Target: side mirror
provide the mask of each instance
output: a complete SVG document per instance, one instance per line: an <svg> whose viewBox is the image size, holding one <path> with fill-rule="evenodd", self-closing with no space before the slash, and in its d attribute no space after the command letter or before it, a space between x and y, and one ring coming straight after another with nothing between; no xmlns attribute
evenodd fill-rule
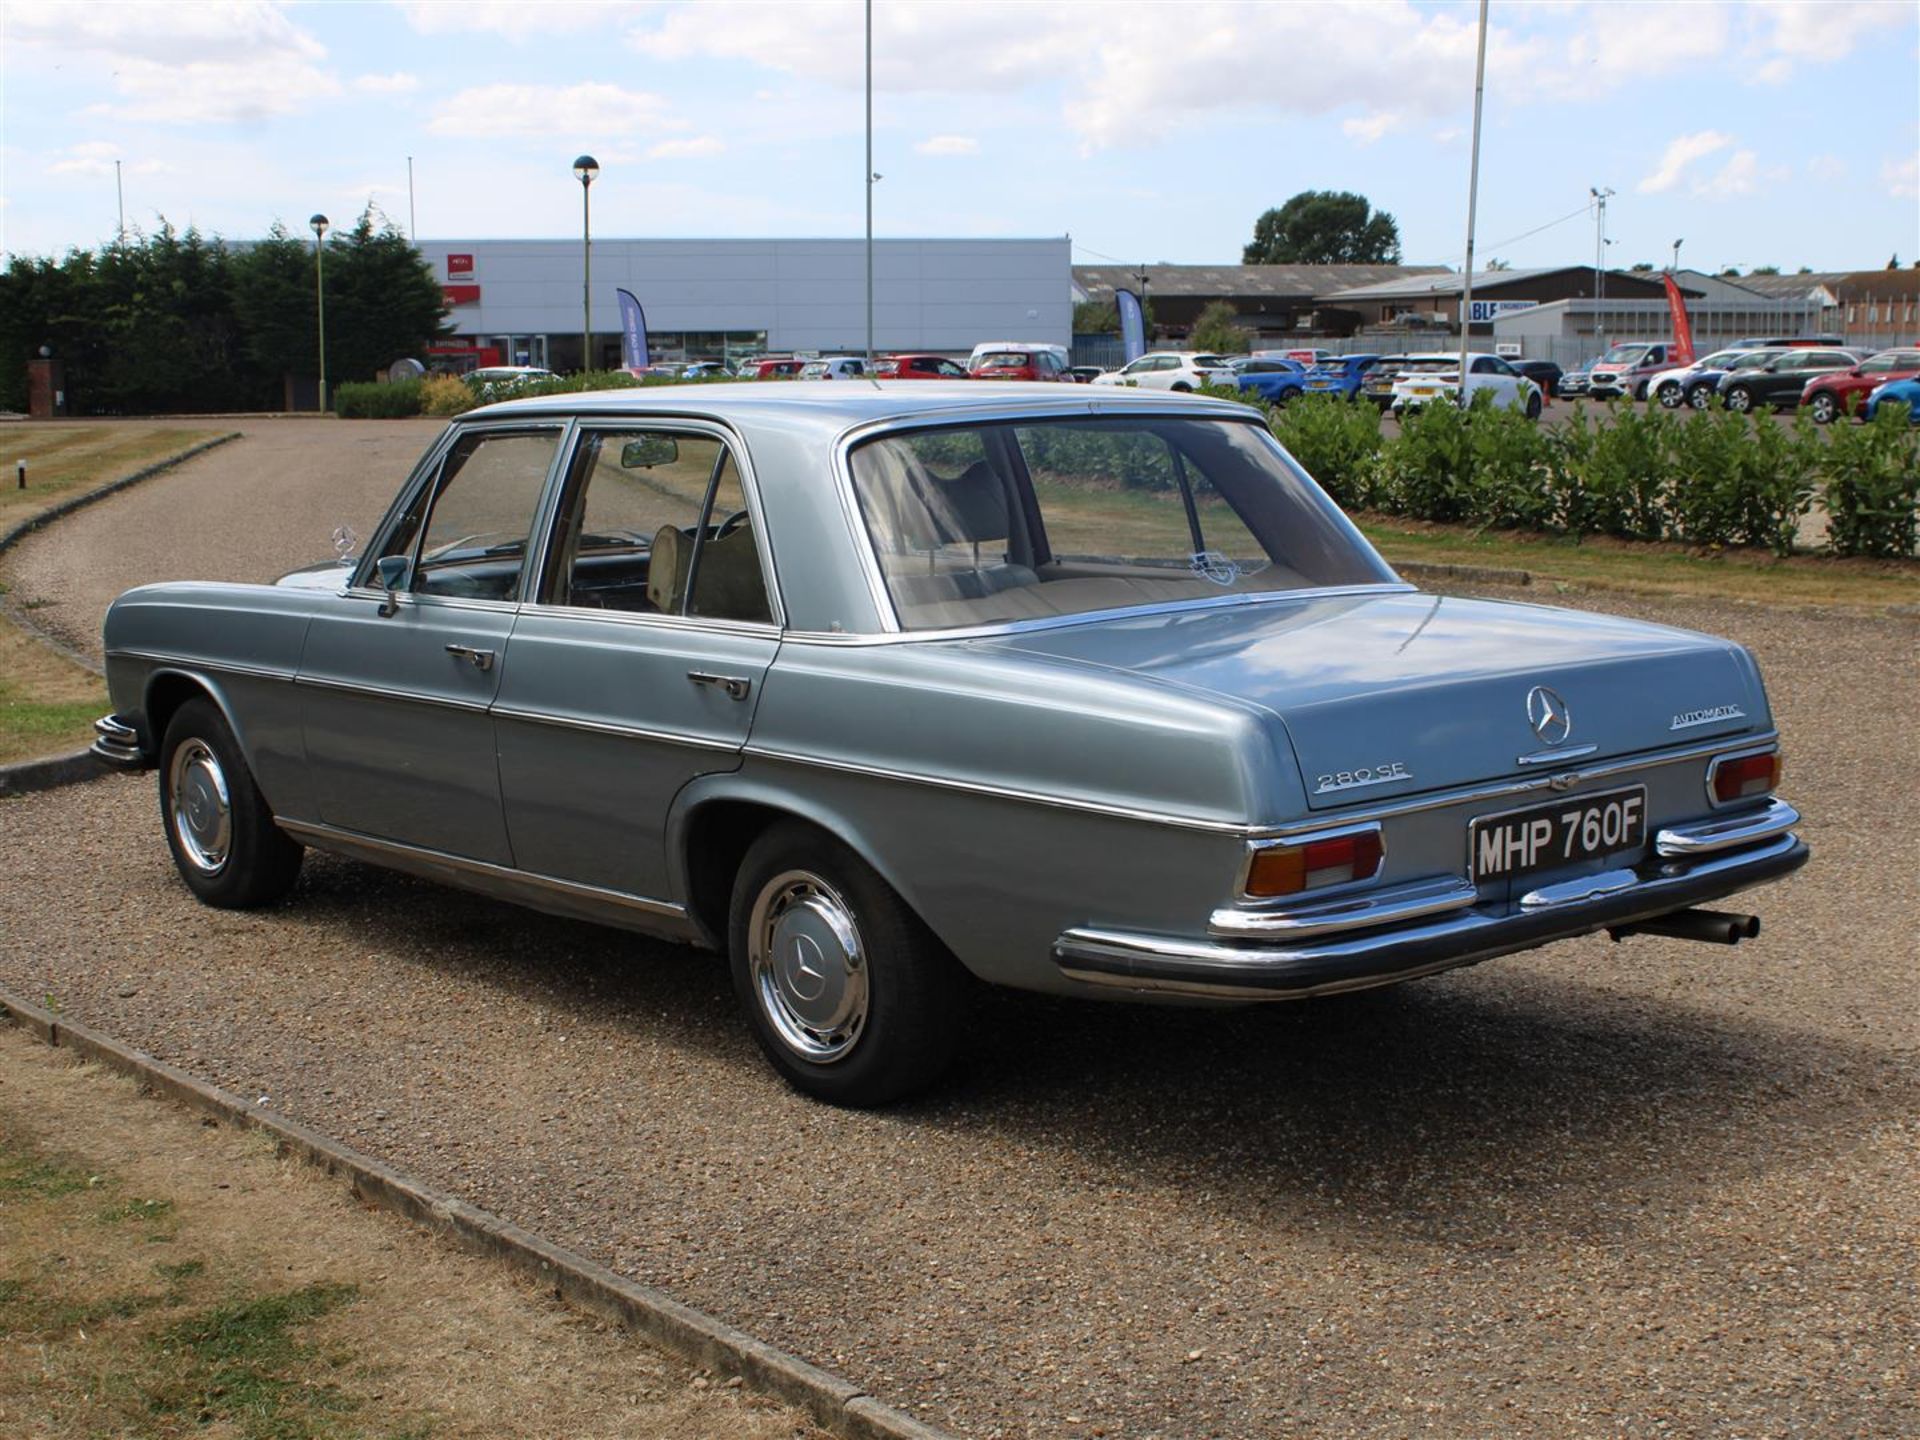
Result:
<svg viewBox="0 0 1920 1440"><path fill-rule="evenodd" d="M386 555L376 561L375 571L384 596L378 612L383 617L393 615L397 610L397 593L406 588L410 581L412 564L411 559L404 555Z"/></svg>

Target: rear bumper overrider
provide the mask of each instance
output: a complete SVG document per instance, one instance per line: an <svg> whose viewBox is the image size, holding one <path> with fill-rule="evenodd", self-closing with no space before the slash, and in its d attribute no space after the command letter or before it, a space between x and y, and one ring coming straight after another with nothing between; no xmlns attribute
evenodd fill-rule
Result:
<svg viewBox="0 0 1920 1440"><path fill-rule="evenodd" d="M1789 829L1801 818L1790 805L1772 800L1764 810L1659 830L1646 860L1634 867L1600 872L1541 887L1512 902L1481 903L1464 880L1431 880L1376 894L1284 911L1219 911L1214 915L1209 939L1171 937L1087 927L1069 930L1056 939L1052 956L1062 975L1085 984L1125 990L1247 1000L1295 999L1385 985L1708 903L1786 875L1806 864L1810 849Z"/></svg>

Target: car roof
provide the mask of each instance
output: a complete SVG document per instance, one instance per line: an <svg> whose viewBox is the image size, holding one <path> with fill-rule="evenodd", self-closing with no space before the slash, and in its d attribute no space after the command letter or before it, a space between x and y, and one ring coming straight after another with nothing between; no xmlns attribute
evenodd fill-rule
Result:
<svg viewBox="0 0 1920 1440"><path fill-rule="evenodd" d="M971 381L868 381L798 382L772 387L746 382L678 388L667 386L629 387L505 401L468 411L455 419L455 425L588 414L617 418L624 414L701 419L738 424L742 429L810 427L831 436L858 425L895 418L958 419L973 411L983 415L1022 411L1092 415L1124 409L1257 418L1259 411L1232 401L1110 386L1090 395L1085 389L1043 382L1011 382L987 388Z"/></svg>

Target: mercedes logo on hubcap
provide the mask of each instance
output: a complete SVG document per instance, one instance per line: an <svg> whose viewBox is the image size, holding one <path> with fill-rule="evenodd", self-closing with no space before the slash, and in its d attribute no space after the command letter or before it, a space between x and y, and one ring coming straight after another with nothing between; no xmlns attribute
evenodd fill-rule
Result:
<svg viewBox="0 0 1920 1440"><path fill-rule="evenodd" d="M1529 724L1539 740L1548 745L1560 745L1570 736L1572 724L1570 708L1558 693L1546 686L1535 686L1527 695L1526 708Z"/></svg>

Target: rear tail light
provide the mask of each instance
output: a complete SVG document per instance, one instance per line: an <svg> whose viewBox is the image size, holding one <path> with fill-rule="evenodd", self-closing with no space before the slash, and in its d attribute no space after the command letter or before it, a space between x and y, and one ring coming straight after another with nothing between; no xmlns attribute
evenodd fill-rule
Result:
<svg viewBox="0 0 1920 1440"><path fill-rule="evenodd" d="M1270 898L1371 879L1378 874L1385 851L1378 826L1333 836L1264 846L1253 853L1245 889L1248 896Z"/></svg>
<svg viewBox="0 0 1920 1440"><path fill-rule="evenodd" d="M1770 793L1777 788L1782 768L1782 759L1778 751L1719 761L1714 769L1711 784L1715 801L1723 803Z"/></svg>

